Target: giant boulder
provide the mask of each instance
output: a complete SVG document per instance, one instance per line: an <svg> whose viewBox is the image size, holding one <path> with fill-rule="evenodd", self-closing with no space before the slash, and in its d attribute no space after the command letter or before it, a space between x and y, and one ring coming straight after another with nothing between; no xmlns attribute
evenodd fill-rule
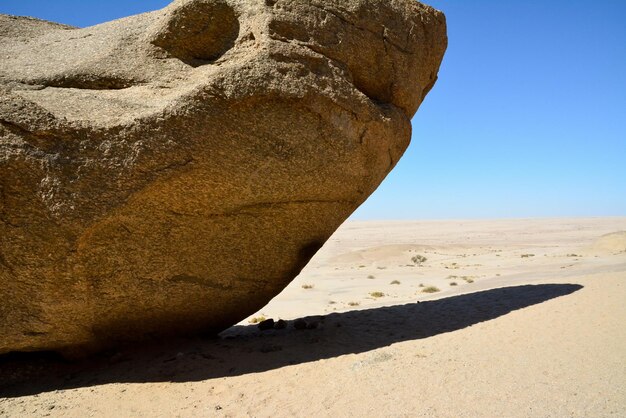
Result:
<svg viewBox="0 0 626 418"><path fill-rule="evenodd" d="M123 342L181 334L219 332L262 307L291 281L339 225L371 194L399 159L411 140L411 118L433 85L447 43L444 14L412 0L177 0L164 9L81 29L30 18L0 15L0 314L0 352L54 350L77 354Z"/></svg>

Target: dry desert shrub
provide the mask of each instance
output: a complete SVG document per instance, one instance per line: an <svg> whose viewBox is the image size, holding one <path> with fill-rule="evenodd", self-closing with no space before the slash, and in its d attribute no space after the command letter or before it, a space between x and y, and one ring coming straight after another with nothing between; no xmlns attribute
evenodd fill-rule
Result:
<svg viewBox="0 0 626 418"><path fill-rule="evenodd" d="M429 287L425 287L422 291L424 293L435 293L440 291L440 289L434 286L427 286Z"/></svg>
<svg viewBox="0 0 626 418"><path fill-rule="evenodd" d="M427 259L425 256L417 254L411 258L411 261L417 266L421 266L422 263L428 260Z"/></svg>
<svg viewBox="0 0 626 418"><path fill-rule="evenodd" d="M260 316L256 317L250 318L248 322L254 324L262 322L266 320L267 319L263 316Z"/></svg>

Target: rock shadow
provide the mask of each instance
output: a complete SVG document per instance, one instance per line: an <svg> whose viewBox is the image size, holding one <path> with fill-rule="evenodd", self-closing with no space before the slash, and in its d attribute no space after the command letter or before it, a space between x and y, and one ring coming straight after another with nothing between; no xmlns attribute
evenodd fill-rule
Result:
<svg viewBox="0 0 626 418"><path fill-rule="evenodd" d="M287 366L345 355L370 351L404 341L421 339L459 330L555 298L568 295L583 287L576 284L541 284L499 288L433 300L304 318L310 323L319 323L317 328L304 330L294 329L292 320L286 329L261 331L255 326L236 326L227 330L217 338L198 338L170 341L124 349L118 352L103 354L85 361L69 363L50 353L12 354L0 357L0 397L19 397L57 390L96 386L110 383L133 382L187 382L262 372Z"/></svg>

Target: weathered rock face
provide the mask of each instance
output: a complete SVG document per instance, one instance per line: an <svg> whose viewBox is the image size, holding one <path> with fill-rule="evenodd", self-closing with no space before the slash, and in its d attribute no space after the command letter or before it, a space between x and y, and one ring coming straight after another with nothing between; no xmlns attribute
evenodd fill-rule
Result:
<svg viewBox="0 0 626 418"><path fill-rule="evenodd" d="M0 352L52 349L68 352L101 348L115 343L174 334L218 332L259 309L288 284L347 216L367 198L397 162L410 141L410 119L433 84L446 46L445 19L440 12L411 0L180 0L161 10L82 29L32 19L0 15L0 330Z"/></svg>

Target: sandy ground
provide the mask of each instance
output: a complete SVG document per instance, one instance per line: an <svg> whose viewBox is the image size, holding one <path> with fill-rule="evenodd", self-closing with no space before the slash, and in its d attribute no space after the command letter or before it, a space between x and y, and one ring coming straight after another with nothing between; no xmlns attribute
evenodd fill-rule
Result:
<svg viewBox="0 0 626 418"><path fill-rule="evenodd" d="M567 417L626 417L626 231L626 218L389 222L350 222L343 225L294 282L260 312L214 339L183 340L103 354L89 362L66 364L53 357L13 357L0 360L0 416L164 416L300 416ZM287 328L262 331L248 322L261 317L288 320ZM301 318L310 329L294 329L294 320ZM417 264L411 259L419 255L427 259ZM425 293L432 286L439 291Z"/></svg>

